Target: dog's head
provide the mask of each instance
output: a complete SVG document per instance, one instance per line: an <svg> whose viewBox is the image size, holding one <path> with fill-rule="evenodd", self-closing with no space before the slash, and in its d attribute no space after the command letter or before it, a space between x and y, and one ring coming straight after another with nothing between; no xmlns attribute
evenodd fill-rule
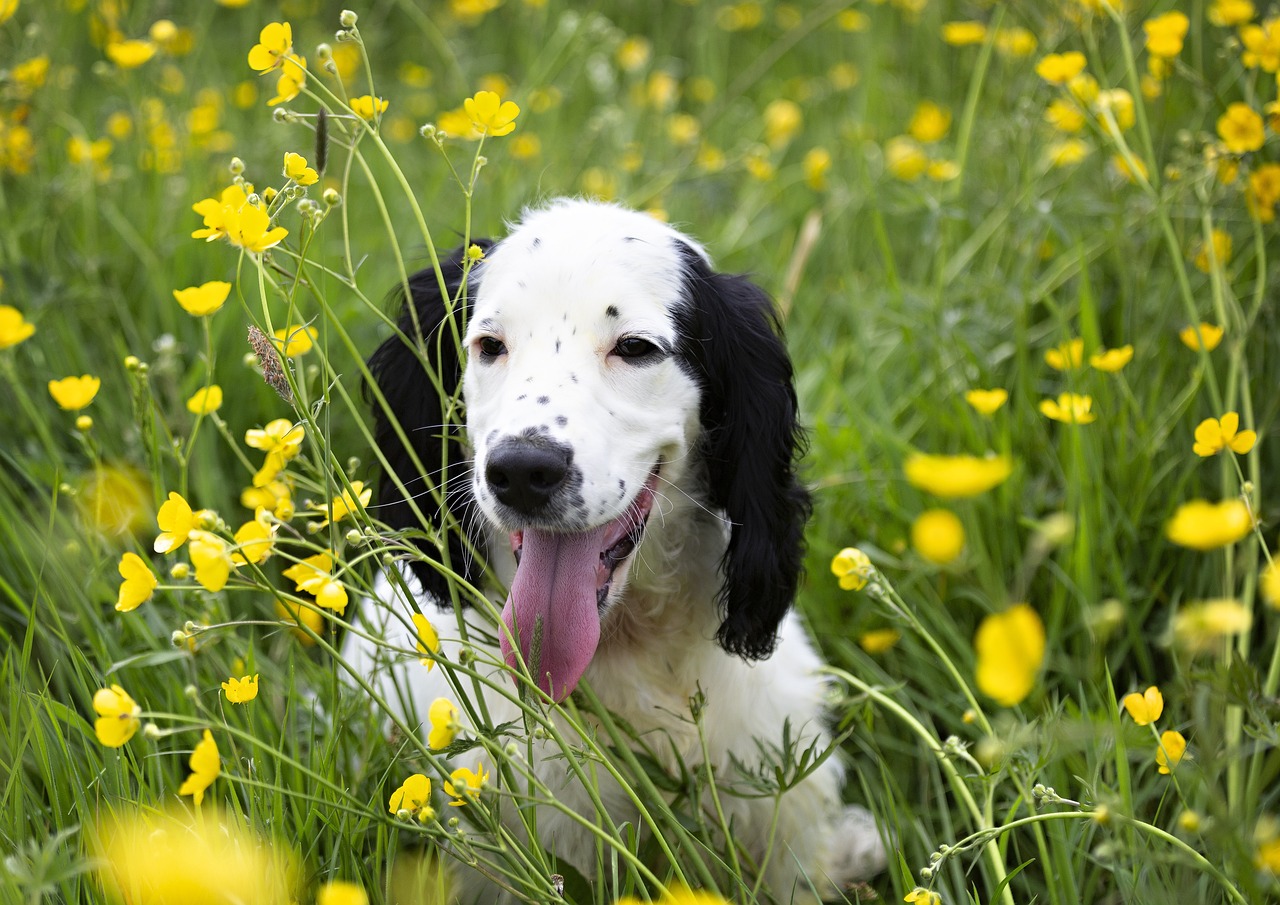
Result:
<svg viewBox="0 0 1280 905"><path fill-rule="evenodd" d="M719 641L728 652L756 658L768 655L798 582L808 498L794 471L801 443L790 364L767 295L744 278L713 273L704 252L692 240L649 216L598 202L561 201L527 215L470 273L463 384L472 473L441 480L450 501L465 493L488 522L508 538L518 563L502 616L531 670L557 701L572 691L594 655L603 618L620 605L656 499L675 487L723 515L730 528L721 566ZM404 493L422 482L410 450L426 470L441 463L440 403L413 350L398 336L384 344L369 364L390 412L375 404L378 443L397 477L385 475L379 497L383 519L397 527L420 526ZM422 325L425 349L446 389L460 371L448 341L437 342L445 308L434 270L414 279L401 326ZM444 597L441 575L425 562L414 566L426 589ZM445 267L446 287L455 295L462 269L456 254ZM387 414L398 417L410 444L402 442ZM455 570L469 559L451 555ZM503 632L503 653L515 660Z"/></svg>

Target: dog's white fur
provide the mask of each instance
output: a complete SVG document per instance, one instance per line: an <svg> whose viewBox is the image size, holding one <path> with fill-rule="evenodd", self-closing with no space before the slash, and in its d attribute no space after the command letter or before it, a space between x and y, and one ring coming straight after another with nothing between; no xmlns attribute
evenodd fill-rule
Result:
<svg viewBox="0 0 1280 905"><path fill-rule="evenodd" d="M772 658L748 662L718 646L720 566L731 527L704 503L705 468L695 453L700 431L700 385L672 354L639 366L613 353L620 337L635 336L672 350L680 339L673 312L685 301L678 241L706 256L688 237L646 215L599 203L563 201L527 215L473 272L464 389L475 501L489 533L489 561L506 586L516 572L508 532L521 528L521 517L498 501L485 479L488 452L500 439L532 431L570 449L581 475L580 500L556 513L558 525L569 531L595 527L622 515L660 462L655 502L639 549L618 568L602 608L600 643L583 678L606 706L647 738L670 767L705 763L689 702L700 690L706 701L703 721L712 769L724 788L735 785L734 762L759 763L761 746L779 746L787 721L799 749L829 741L823 718L827 688L817 673L821 663L795 613L784 617ZM840 802L844 768L836 755L782 798L765 880L780 902L823 896L882 867L884 854L873 824ZM386 656L374 645L354 638L346 653L394 701L396 686L410 688L410 724L427 727L427 711L434 698L454 696L440 669L428 671L411 658ZM738 843L758 861L766 854L773 800L722 795L722 802ZM587 872L597 857L594 839L567 817L545 808L537 823L542 845ZM532 765L559 800L581 813L592 814L591 801L557 757ZM378 596L402 615L381 607L365 607L370 630L403 648L406 606L383 579ZM497 891L475 872L460 870L455 881L462 901L494 902ZM442 658L458 663L463 647L452 613L432 617L442 636ZM607 778L600 791L614 820L635 820L634 806ZM486 702L494 725L519 717L516 707L495 693ZM482 637L495 631L474 608L465 616ZM501 341L505 352L499 357L482 355L481 339ZM495 647L476 662L502 662ZM497 666L488 666L496 682L510 682ZM474 766L474 752L458 765Z"/></svg>

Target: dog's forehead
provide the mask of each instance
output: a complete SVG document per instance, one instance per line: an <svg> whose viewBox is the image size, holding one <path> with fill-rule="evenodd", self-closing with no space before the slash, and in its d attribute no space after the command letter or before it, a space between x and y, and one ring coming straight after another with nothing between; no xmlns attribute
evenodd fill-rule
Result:
<svg viewBox="0 0 1280 905"><path fill-rule="evenodd" d="M670 323L672 313L684 298L685 260L687 253L703 254L694 241L649 215L595 202L565 202L527 215L486 257L477 272L478 287L474 304L478 318L506 321L525 318L600 319Z"/></svg>

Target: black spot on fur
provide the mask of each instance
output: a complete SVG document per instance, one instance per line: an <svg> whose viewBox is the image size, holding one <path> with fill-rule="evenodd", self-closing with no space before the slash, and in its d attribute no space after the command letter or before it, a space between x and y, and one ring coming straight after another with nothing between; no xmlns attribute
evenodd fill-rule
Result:
<svg viewBox="0 0 1280 905"><path fill-rule="evenodd" d="M607 317L612 318L616 318L620 316L619 309L613 305L608 305L605 312Z"/></svg>
<svg viewBox="0 0 1280 905"><path fill-rule="evenodd" d="M563 427L567 425L568 421L567 417L562 415L555 418L555 422L558 426Z"/></svg>
<svg viewBox="0 0 1280 905"><path fill-rule="evenodd" d="M541 405L545 405L549 403L549 397L544 395L537 397L537 403Z"/></svg>

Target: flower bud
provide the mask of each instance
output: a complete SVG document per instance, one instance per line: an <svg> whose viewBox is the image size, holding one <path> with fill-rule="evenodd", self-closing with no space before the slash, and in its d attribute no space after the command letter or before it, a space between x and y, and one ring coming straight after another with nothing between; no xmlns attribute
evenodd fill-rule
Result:
<svg viewBox="0 0 1280 905"><path fill-rule="evenodd" d="M339 20L342 27L348 29L355 27L358 20L357 14L353 11L345 8L340 14Z"/></svg>
<svg viewBox="0 0 1280 905"><path fill-rule="evenodd" d="M148 722L143 725L142 729L143 737L154 740L160 738L162 735L161 731L157 725L153 722Z"/></svg>
<svg viewBox="0 0 1280 905"><path fill-rule="evenodd" d="M185 646L187 638L186 633L180 630L176 630L171 633L171 642L174 646L181 647Z"/></svg>
<svg viewBox="0 0 1280 905"><path fill-rule="evenodd" d="M323 62L331 61L332 57L332 47L327 43L320 43L316 49L316 55L319 60Z"/></svg>
<svg viewBox="0 0 1280 905"><path fill-rule="evenodd" d="M325 204L330 207L336 206L341 203L342 199L341 194L335 189L330 187L325 189L322 195L322 198Z"/></svg>
<svg viewBox="0 0 1280 905"><path fill-rule="evenodd" d="M197 687L193 684L188 684L183 688L183 693L188 699L195 700L198 696L199 693Z"/></svg>
<svg viewBox="0 0 1280 905"><path fill-rule="evenodd" d="M82 432L87 432L91 430L94 422L91 416L86 415L82 415L76 418L75 425L76 429Z"/></svg>
<svg viewBox="0 0 1280 905"><path fill-rule="evenodd" d="M184 580L190 576L191 569L189 564L184 562L178 562L173 565L170 570L171 577L178 580Z"/></svg>
<svg viewBox="0 0 1280 905"><path fill-rule="evenodd" d="M229 169L233 176L240 176L245 172L245 165L243 160L238 157L233 157L230 162Z"/></svg>
<svg viewBox="0 0 1280 905"><path fill-rule="evenodd" d="M141 363L140 359L134 355L129 355L124 358L123 364L127 371L137 371Z"/></svg>

